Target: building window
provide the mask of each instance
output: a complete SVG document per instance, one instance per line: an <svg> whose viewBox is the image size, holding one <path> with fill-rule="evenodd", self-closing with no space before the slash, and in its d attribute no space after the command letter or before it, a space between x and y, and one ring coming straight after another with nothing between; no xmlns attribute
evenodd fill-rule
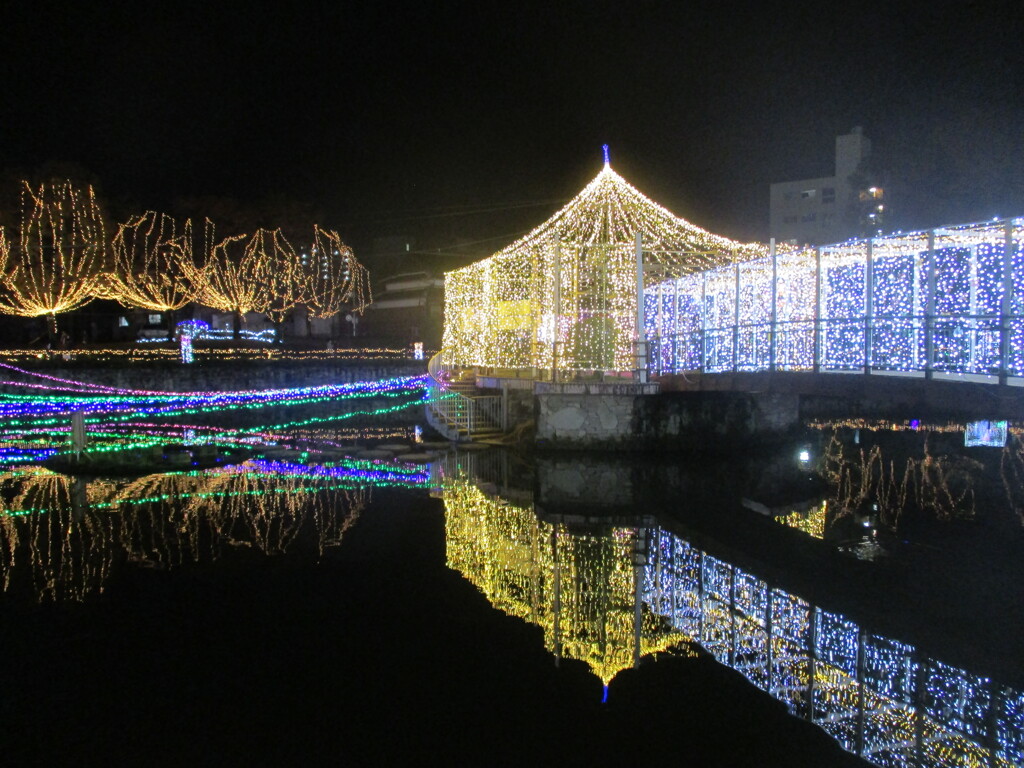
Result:
<svg viewBox="0 0 1024 768"><path fill-rule="evenodd" d="M812 222L816 221L816 213L809 213L801 217L801 221L806 223L807 222Z"/></svg>
<svg viewBox="0 0 1024 768"><path fill-rule="evenodd" d="M827 187L822 189L822 204L830 204L835 202L835 188Z"/></svg>
<svg viewBox="0 0 1024 768"><path fill-rule="evenodd" d="M816 189L810 189L801 191L800 195L802 199L808 199L816 197Z"/></svg>

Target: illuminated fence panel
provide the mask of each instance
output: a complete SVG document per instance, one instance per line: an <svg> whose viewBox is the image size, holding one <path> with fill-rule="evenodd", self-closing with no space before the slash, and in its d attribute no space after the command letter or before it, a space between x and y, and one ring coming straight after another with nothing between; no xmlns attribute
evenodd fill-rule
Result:
<svg viewBox="0 0 1024 768"><path fill-rule="evenodd" d="M702 577L704 618L700 643L721 663L730 664L732 660L734 617L730 607L730 600L732 576L732 567L727 563L705 554L702 559Z"/></svg>
<svg viewBox="0 0 1024 768"><path fill-rule="evenodd" d="M734 630L732 667L738 671L759 688L763 690L769 690L769 668L767 663L768 655L767 651L769 639L766 629L758 623L744 617L735 617Z"/></svg>
<svg viewBox="0 0 1024 768"><path fill-rule="evenodd" d="M699 274L686 276L676 281L678 288L676 295L676 328L667 328L663 333L674 336L675 354L673 360L677 370L697 370L702 366L703 325L704 321L702 309L703 276Z"/></svg>
<svg viewBox="0 0 1024 768"><path fill-rule="evenodd" d="M761 626L767 626L769 588L764 581L741 571L736 571L733 576L733 597L735 609L741 612L751 621Z"/></svg>
<svg viewBox="0 0 1024 768"><path fill-rule="evenodd" d="M1010 375L1024 376L1024 220L1016 219L1010 229L1011 235L1010 261L1012 278L1009 282L1010 294L1007 303L1011 314L1006 319L1008 341L1007 358L1007 367Z"/></svg>
<svg viewBox="0 0 1024 768"><path fill-rule="evenodd" d="M817 657L842 670L852 676L856 676L858 635L858 626L838 615L823 611L818 611L815 616L816 626L816 636L815 649Z"/></svg>
<svg viewBox="0 0 1024 768"><path fill-rule="evenodd" d="M892 372L914 375L981 376L1005 382L1012 377L1024 377L1024 218L905 234L783 253L666 281L647 289L662 297L671 292L671 308L647 325L650 353L651 372L790 370Z"/></svg>
<svg viewBox="0 0 1024 768"><path fill-rule="evenodd" d="M703 607L703 621L701 627L701 634L698 639L700 644L720 663L730 666L732 661L733 617L727 606L716 600L705 600Z"/></svg>
<svg viewBox="0 0 1024 768"><path fill-rule="evenodd" d="M813 715L812 720L849 751L857 752L857 718L860 688L855 679L835 667L824 664L816 665L813 681L812 700Z"/></svg>
<svg viewBox="0 0 1024 768"><path fill-rule="evenodd" d="M672 576L675 613L672 624L691 639L699 640L702 634L703 612L701 593L701 552L684 541L668 533L677 545L674 551Z"/></svg>
<svg viewBox="0 0 1024 768"><path fill-rule="evenodd" d="M703 347L704 369L710 371L721 371L732 370L736 363L734 352L737 316L736 311L736 291L735 268L720 268L705 273L702 302L704 311L705 325Z"/></svg>
<svg viewBox="0 0 1024 768"><path fill-rule="evenodd" d="M834 370L855 370L863 367L865 358L865 346L864 339L866 316L867 288L867 249L862 244L821 249L820 275L822 295L820 302L819 328L820 338L820 364L822 368Z"/></svg>
<svg viewBox="0 0 1024 768"><path fill-rule="evenodd" d="M772 621L774 630L776 634L793 642L801 644L807 647L810 628L811 606L801 598L779 590L773 590L772 601Z"/></svg>
<svg viewBox="0 0 1024 768"><path fill-rule="evenodd" d="M653 291L645 297L645 331L649 340L649 350L661 359L668 360L673 367L678 367L678 341L675 329L679 321L677 299L678 286L674 283L661 283Z"/></svg>
<svg viewBox="0 0 1024 768"><path fill-rule="evenodd" d="M702 559L702 575L704 592L727 605L731 603L732 581L732 567L727 563L709 555L705 555Z"/></svg>
<svg viewBox="0 0 1024 768"><path fill-rule="evenodd" d="M907 706L895 705L861 687L861 695L865 697L864 707L866 711L863 721L861 755L882 768L919 768L922 763L918 760L915 725L916 717L913 709Z"/></svg>
<svg viewBox="0 0 1024 768"><path fill-rule="evenodd" d="M1001 689L998 695L999 705L996 711L995 728L998 756L1010 762L1017 764L1024 764L1024 692L1019 692L1008 689Z"/></svg>
<svg viewBox="0 0 1024 768"><path fill-rule="evenodd" d="M740 370L757 370L767 366L770 360L773 273L771 260L757 259L737 266L737 288L739 292L737 333L736 368Z"/></svg>
<svg viewBox="0 0 1024 768"><path fill-rule="evenodd" d="M871 254L871 340L870 345L871 367L897 371L911 371L921 367L924 344L920 278L923 263L927 256L927 237L910 236L901 238L887 238L874 241Z"/></svg>
<svg viewBox="0 0 1024 768"><path fill-rule="evenodd" d="M772 664L771 671L772 687L768 692L785 704L792 715L805 718L809 717L811 689L810 682L810 670L811 664L806 647L775 637L772 644Z"/></svg>
<svg viewBox="0 0 1024 768"><path fill-rule="evenodd" d="M1007 365L1012 375L1024 375L1024 319L1021 319L1024 314L1024 220L1016 219L1010 229L1011 237L1010 259L1012 276L1010 283L1010 295L1008 303L1011 316L1007 319L1009 340L1008 344Z"/></svg>
<svg viewBox="0 0 1024 768"><path fill-rule="evenodd" d="M779 256L776 265L776 336L774 354L774 366L781 370L810 370L814 363L815 324L817 292L815 255L812 251Z"/></svg>

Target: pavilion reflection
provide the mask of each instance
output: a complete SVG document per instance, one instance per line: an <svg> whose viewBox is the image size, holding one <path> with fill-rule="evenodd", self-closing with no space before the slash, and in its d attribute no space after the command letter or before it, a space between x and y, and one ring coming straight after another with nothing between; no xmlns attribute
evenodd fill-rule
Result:
<svg viewBox="0 0 1024 768"><path fill-rule="evenodd" d="M481 590L494 607L543 628L545 645L555 657L583 660L606 685L622 670L636 665L641 656L664 650L687 655L699 647L785 704L791 713L819 725L850 751L883 766L1010 766L1024 763L1024 692L931 657L912 644L870 632L850 618L822 608L708 552L661 526L654 518L613 519L600 526L593 517L552 516L538 510L527 492L506 488L500 476L474 456L467 466L447 465L441 493L445 505L448 564ZM927 467L930 478L948 476ZM600 505L594 503L591 515L600 515Z"/></svg>
<svg viewBox="0 0 1024 768"><path fill-rule="evenodd" d="M565 524L539 521L531 506L518 505L484 493L468 479L455 477L444 485L447 563L479 588L496 608L541 627L546 646L559 661L562 657L584 661L606 685L620 670L634 666L642 655L661 651L686 639L642 601L637 576L644 568L649 531L642 527L602 526L587 530L574 530Z"/></svg>

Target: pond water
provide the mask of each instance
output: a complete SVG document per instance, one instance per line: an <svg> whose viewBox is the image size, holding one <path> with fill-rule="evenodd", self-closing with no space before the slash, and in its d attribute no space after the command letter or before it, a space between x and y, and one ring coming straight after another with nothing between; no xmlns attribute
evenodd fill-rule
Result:
<svg viewBox="0 0 1024 768"><path fill-rule="evenodd" d="M233 465L95 477L64 475L27 460L25 444L8 435L11 457L0 477L0 742L8 763L330 763L589 764L654 759L698 765L782 765L983 766L1024 764L1024 681L1021 674L1024 448L1012 424L1001 446L965 447L963 425L811 424L804 439L764 457L701 465L671 457L524 456L498 448L456 450L426 441L413 415L325 426L292 412L265 430L246 427L247 461ZM164 423L167 443L198 441L195 423L176 433Z"/></svg>

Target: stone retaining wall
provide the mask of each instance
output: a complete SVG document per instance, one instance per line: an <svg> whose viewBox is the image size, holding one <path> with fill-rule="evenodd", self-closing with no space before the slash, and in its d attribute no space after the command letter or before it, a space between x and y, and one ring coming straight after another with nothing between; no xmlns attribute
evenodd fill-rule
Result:
<svg viewBox="0 0 1024 768"><path fill-rule="evenodd" d="M570 392L563 389L543 392L538 389L536 400L537 445L543 449L660 450L721 453L766 445L792 436L800 427L800 397L789 393L750 393L716 392L640 394L636 392Z"/></svg>

